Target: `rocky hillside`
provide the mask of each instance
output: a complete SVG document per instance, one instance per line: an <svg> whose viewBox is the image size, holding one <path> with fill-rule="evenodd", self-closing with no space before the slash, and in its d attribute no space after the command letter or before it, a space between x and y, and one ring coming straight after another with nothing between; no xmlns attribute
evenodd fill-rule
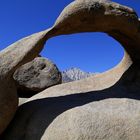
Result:
<svg viewBox="0 0 140 140"><path fill-rule="evenodd" d="M86 78L92 75L95 75L93 73L85 72L81 70L78 68L71 68L62 72L62 82L64 83L78 80Z"/></svg>

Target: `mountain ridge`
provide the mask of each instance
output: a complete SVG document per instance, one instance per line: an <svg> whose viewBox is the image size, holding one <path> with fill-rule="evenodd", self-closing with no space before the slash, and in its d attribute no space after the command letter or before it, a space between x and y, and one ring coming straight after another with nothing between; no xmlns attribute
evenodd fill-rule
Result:
<svg viewBox="0 0 140 140"><path fill-rule="evenodd" d="M73 67L72 68L65 70L61 72L62 76L62 83L70 82L83 79L88 77L92 75L95 75L95 73L87 72L84 71L79 68Z"/></svg>

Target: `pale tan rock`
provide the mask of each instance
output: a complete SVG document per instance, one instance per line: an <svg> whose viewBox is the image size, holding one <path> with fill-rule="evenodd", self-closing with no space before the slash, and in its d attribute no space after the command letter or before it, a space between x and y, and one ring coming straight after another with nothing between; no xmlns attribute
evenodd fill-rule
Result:
<svg viewBox="0 0 140 140"><path fill-rule="evenodd" d="M81 80L60 85L52 87L31 98L24 104L20 106L14 119L5 133L3 140L81 140L140 140L140 93L140 67L139 63L140 53L140 29L139 31L140 24L136 13L130 8L111 2L107 3L90 0L76 0L66 7L46 36L53 36L65 34L70 34L80 32L105 32L120 42L129 54L125 53L123 60L114 68L93 78L91 77Z"/></svg>
<svg viewBox="0 0 140 140"><path fill-rule="evenodd" d="M15 113L18 106L18 100L15 83L14 82L12 78L12 76L15 70L21 65L31 60L37 56L43 47L44 44L46 40L45 34L50 30L46 30L46 31L41 32L25 38L11 45L2 51L0 53L0 107L0 134L1 134L10 122L12 119Z"/></svg>
<svg viewBox="0 0 140 140"><path fill-rule="evenodd" d="M28 99L29 98L19 98L19 103L18 104L19 106L25 103Z"/></svg>

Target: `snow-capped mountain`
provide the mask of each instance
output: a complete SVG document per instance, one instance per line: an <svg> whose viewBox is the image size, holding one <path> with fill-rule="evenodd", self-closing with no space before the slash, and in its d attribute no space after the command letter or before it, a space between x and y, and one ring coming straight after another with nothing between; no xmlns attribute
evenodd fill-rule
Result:
<svg viewBox="0 0 140 140"><path fill-rule="evenodd" d="M62 82L64 83L78 80L86 78L92 75L95 75L93 73L85 72L81 70L78 68L71 68L62 72Z"/></svg>

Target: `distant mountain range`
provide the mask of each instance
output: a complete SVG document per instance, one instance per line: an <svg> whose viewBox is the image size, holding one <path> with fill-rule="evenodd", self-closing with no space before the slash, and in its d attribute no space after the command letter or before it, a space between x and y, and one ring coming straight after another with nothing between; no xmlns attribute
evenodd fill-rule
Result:
<svg viewBox="0 0 140 140"><path fill-rule="evenodd" d="M92 75L94 75L94 73L85 72L81 70L78 68L71 68L62 72L62 82L64 83L78 80L86 78Z"/></svg>

